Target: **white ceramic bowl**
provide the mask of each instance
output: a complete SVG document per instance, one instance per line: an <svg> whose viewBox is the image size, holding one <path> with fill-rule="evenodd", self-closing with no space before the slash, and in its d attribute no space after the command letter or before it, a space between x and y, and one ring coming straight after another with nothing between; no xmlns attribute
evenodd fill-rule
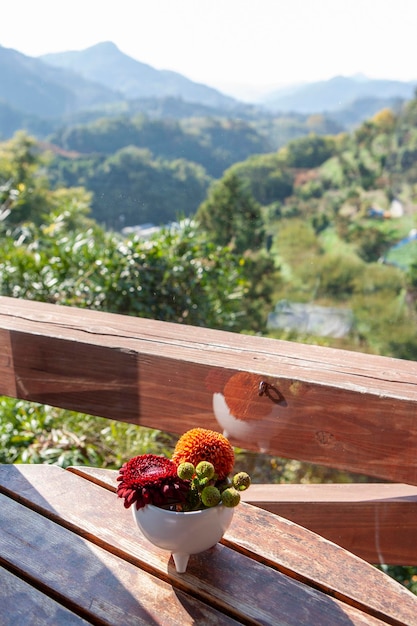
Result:
<svg viewBox="0 0 417 626"><path fill-rule="evenodd" d="M181 573L185 572L190 555L199 553L212 547L222 538L232 520L234 509L225 507L221 504L205 510L185 512L177 512L159 508L153 505L148 505L137 510L134 504L132 510L134 520L145 537L153 544L172 553L177 572Z"/></svg>

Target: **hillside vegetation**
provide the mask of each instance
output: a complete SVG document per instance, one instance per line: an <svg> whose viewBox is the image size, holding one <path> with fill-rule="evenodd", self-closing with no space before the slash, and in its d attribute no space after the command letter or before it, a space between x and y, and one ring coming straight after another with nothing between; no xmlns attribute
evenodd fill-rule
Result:
<svg viewBox="0 0 417 626"><path fill-rule="evenodd" d="M103 42L85 50L64 52L39 58L28 57L15 50L0 47L0 138L8 139L21 128L51 147L56 160L48 166L50 182L55 186L82 186L92 193L91 205L93 218L106 227L117 230L151 221L159 225L175 220L178 215L193 215L203 200L212 181L221 177L229 167L254 155L273 153L294 139L315 134L322 136L335 135L352 128L386 104L400 108L402 100L412 93L413 83L369 80L362 77L336 77L330 80L301 86L292 90L290 98L271 105L271 99L280 96L274 93L264 107L239 102L207 86L198 84L178 74L155 69L124 54L111 42Z"/></svg>
<svg viewBox="0 0 417 626"><path fill-rule="evenodd" d="M414 239L399 249L394 247L416 229L417 158L417 100L411 100L396 114L385 108L351 133L321 135L314 133L291 141L275 152L250 154L264 146L252 129L242 121L194 120L194 124L151 120L145 116L129 119L108 119L55 135L55 146L60 143L65 156L55 155L32 174L37 185L19 182L26 191L16 189L15 173L3 173L3 204L10 201L10 193L18 193L10 216L4 222L6 236L13 236L7 224L12 218L18 227L22 218L39 222L42 216L33 212L39 200L33 190L41 185L55 211L47 217L46 232L55 232L56 227L48 223L59 215L56 197L79 206L82 185L91 193L81 201L92 224L105 226L99 238L108 238L106 227L118 232L125 225L151 221L164 224L186 216L197 217L193 232L205 233L214 244L230 249L237 259L243 258L247 282L247 308L235 317L241 320L235 329L281 337L412 359L416 357L415 310L417 253ZM354 320L350 333L342 337L305 336L295 329L269 329L266 322L276 302L285 301L350 309ZM19 160L26 158L36 161L37 144L21 135L4 145L4 163L14 161L16 173L25 170ZM174 145L189 158L175 159ZM62 267L59 275L52 279L53 284L61 285ZM81 155L87 146L94 146L94 153ZM56 248L52 258L62 258L62 251ZM30 236L40 242L42 230ZM149 146L125 145L129 140ZM249 153L249 157L239 161L236 155ZM59 301L58 295L48 295L49 301ZM58 245L55 237L45 248ZM67 251L66 268L72 268ZM15 251L15 243L3 248ZM8 272L16 280L16 269ZM252 318L248 313L250 306L255 313ZM233 160L220 177L216 176ZM24 196L31 208L25 209ZM209 162L214 153L219 159ZM3 285L12 284L3 277ZM209 324L203 317L198 323ZM205 167L213 168L210 176ZM123 310L130 313L128 303Z"/></svg>
<svg viewBox="0 0 417 626"><path fill-rule="evenodd" d="M273 299L350 307L356 317L352 335L338 342L347 347L409 357L413 353L414 277L414 242L401 250L401 263L393 266L393 246L406 237L415 226L417 131L417 103L412 99L398 114L385 108L351 133L325 134L311 133L307 136L292 140L278 150L266 152L268 144L248 122L201 118L192 120L153 120L146 116L105 118L82 126L63 129L52 138L52 155L40 170L50 194L62 194L62 189L83 187L91 194L85 202L91 217L99 224L117 231L126 226L150 221L161 225L195 214L212 240L226 246L239 240L246 241L239 251L262 249L275 266L276 276L271 276ZM243 191L259 208L264 236L254 237L252 218L239 217L242 205L235 200ZM23 158L25 141L21 137L5 144L4 153L16 161ZM8 173L2 175L4 199L17 186ZM36 143L32 144L31 158L36 161ZM390 213L393 203L401 208L400 213ZM233 176L239 180L239 185L229 185ZM15 206L12 215L18 217L20 209ZM218 241L216 230L222 229L222 238ZM208 213L219 218L207 220ZM383 259L391 260L391 264L381 263Z"/></svg>
<svg viewBox="0 0 417 626"><path fill-rule="evenodd" d="M304 336L293 329L269 331L273 336L311 342L411 359L417 358L416 319L416 280L417 246L415 239L406 239L417 225L417 100L411 100L397 116L391 110L383 110L362 125L354 133L322 137L314 135L291 142L274 154L256 155L231 167L217 186L236 176L247 192L262 208L264 226L269 236L270 254L280 272L274 284L274 300L316 304L351 309L355 321L350 334L342 338ZM405 238L408 243L403 247L394 247ZM197 214L207 213L202 205ZM210 226L215 232L216 226L214 218Z"/></svg>
<svg viewBox="0 0 417 626"><path fill-rule="evenodd" d="M276 299L350 307L354 313L355 323L351 335L343 340L313 339L333 345L411 359L416 359L415 306L415 278L417 258L417 245L411 241L402 250L401 263L393 263L392 247L410 234L417 224L417 103L414 99L396 116L389 110L383 110L359 127L354 133L328 137L313 136L290 143L274 155L252 157L245 162L232 166L229 171L240 177L255 199L264 205L264 217L273 240L271 251L281 269L282 282L275 289ZM301 338L292 332L290 338ZM286 336L276 332L275 336Z"/></svg>

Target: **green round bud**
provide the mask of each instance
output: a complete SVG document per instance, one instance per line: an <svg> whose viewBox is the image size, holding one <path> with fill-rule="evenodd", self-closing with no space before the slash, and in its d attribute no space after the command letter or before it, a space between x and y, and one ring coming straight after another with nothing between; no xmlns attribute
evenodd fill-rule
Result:
<svg viewBox="0 0 417 626"><path fill-rule="evenodd" d="M178 477L184 480L191 480L193 477L195 473L195 469L193 464L189 462L184 462L179 465L177 469L177 473Z"/></svg>
<svg viewBox="0 0 417 626"><path fill-rule="evenodd" d="M218 505L221 499L221 495L219 490L213 486L208 486L203 489L201 495L201 499L204 506L209 507L213 507Z"/></svg>
<svg viewBox="0 0 417 626"><path fill-rule="evenodd" d="M208 478L209 480L213 478L215 470L213 464L207 461L200 461L196 467L196 473L199 478Z"/></svg>
<svg viewBox="0 0 417 626"><path fill-rule="evenodd" d="M239 472L233 476L232 482L234 487L239 491L243 491L247 489L250 485L251 483L251 479L249 475L245 472Z"/></svg>
<svg viewBox="0 0 417 626"><path fill-rule="evenodd" d="M227 507L234 507L238 505L240 501L240 495L238 491L233 487L229 487L222 492L221 497L223 505Z"/></svg>

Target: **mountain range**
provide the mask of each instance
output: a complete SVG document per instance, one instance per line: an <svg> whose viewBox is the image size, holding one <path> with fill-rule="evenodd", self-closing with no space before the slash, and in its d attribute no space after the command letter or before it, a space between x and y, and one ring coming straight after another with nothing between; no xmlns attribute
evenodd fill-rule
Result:
<svg viewBox="0 0 417 626"><path fill-rule="evenodd" d="M372 99L387 102L400 99L405 100L412 98L417 85L417 81L404 82L393 80L371 79L361 75L351 77L337 76L327 80L284 88L268 94L262 98L261 103L275 112L289 111L306 114L339 111L358 101Z"/></svg>
<svg viewBox="0 0 417 626"><path fill-rule="evenodd" d="M54 67L72 71L86 79L105 86L109 89L122 94L124 98L129 100L141 98L175 96L187 101L195 102L215 107L232 108L236 105L236 101L232 98L221 93L215 89L192 81L178 73L166 70L159 70L133 59L120 51L113 42L103 42L82 51L74 51L43 55L40 60Z"/></svg>
<svg viewBox="0 0 417 626"><path fill-rule="evenodd" d="M19 111L26 114L36 115L45 118L61 116L85 108L117 102L123 95L99 83L87 80L80 75L45 63L42 60L24 55L12 49L0 47L0 100Z"/></svg>
<svg viewBox="0 0 417 626"><path fill-rule="evenodd" d="M240 102L211 87L195 82L176 72L155 69L124 54L111 42L103 42L83 50L48 54L37 58L27 56L15 50L0 46L0 138L6 138L22 127L36 136L44 137L63 126L88 121L104 115L145 113L158 117L223 117L251 119L269 118L289 112L304 115L325 113L347 129L386 106L395 106L398 102L412 97L417 83L410 82L375 80L359 77L336 77L330 80L307 84L276 91L263 98L262 102L253 105Z"/></svg>

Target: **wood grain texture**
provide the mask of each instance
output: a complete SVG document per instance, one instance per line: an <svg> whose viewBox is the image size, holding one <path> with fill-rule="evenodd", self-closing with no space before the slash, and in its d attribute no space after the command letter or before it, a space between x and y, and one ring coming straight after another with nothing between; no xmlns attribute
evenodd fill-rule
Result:
<svg viewBox="0 0 417 626"><path fill-rule="evenodd" d="M131 514L111 492L81 477L52 466L0 466L0 490L7 495L12 509L20 502L27 507L27 515L36 515L43 520L32 527L39 529L37 540L24 550L23 546L33 522L27 521L22 534L22 560L32 558L26 552L38 552L45 532L50 533L49 550L58 542L65 547L62 531L75 535L76 553L72 558L77 568L87 565L86 572L100 571L100 576L94 575L94 580L104 584L114 583L115 571L108 564L113 557L146 571L169 584L176 593L182 592L195 597L243 623L252 624L285 624L297 626L320 624L324 626L391 623L400 625L403 615L409 615L410 606L415 610L417 606L417 599L382 574L379 583L385 582L386 604L390 600L392 617L374 615L375 606L357 608L335 594L318 590L281 572L276 566L282 559L275 545L272 555L271 546L274 535L280 537L281 547L287 561L309 559L311 555L302 556L306 548L303 542L308 534L316 548L323 548L324 541L297 526L297 540L293 539L288 543L288 533L292 533L292 524L254 507L243 505L228 539L233 547L218 544L215 548L199 555L191 556L186 574L177 574L168 554L154 547L145 540L134 525ZM258 545L257 558L242 553L249 548L234 540L234 533L254 534L254 526L258 530L255 540ZM123 593L133 594L132 582L123 579L126 567L119 562L117 578L123 582ZM91 569L82 539L87 540L96 570ZM19 524L13 525L11 546L19 542ZM335 560L330 566L335 575L343 562ZM349 555L356 562L370 572L374 568ZM8 560L17 558L16 551L10 548L7 553ZM370 580L369 593L374 594L373 585L379 581L377 577ZM349 586L349 579L354 572L349 565L349 577L344 572L345 584ZM46 523L63 526L59 531L42 525ZM35 562L39 555L34 556L33 564L24 567L40 569ZM265 537L261 526L269 518L270 527L265 526ZM335 546L339 558L346 552ZM414 611L408 624L416 624ZM401 606L394 611L393 599ZM69 557L61 547L64 561ZM381 598L379 607L386 612ZM236 542L242 549L233 549ZM83 577L81 584L88 584ZM260 513L265 519L258 519ZM360 586L364 586L363 576ZM10 510L6 515L10 519Z"/></svg>
<svg viewBox="0 0 417 626"><path fill-rule="evenodd" d="M370 565L348 553L340 547L329 542L301 527L279 517L241 504L236 510L233 522L225 538L225 542L236 550L242 550L256 555L263 562L270 560L273 566L287 572L300 580L308 580L317 588L336 597L346 598L355 603L361 603L369 607L376 613L394 617L399 603L404 610L403 619L411 619L415 613L417 622L417 598L395 582ZM117 471L96 468L76 467L69 470L114 492L117 484ZM367 581L365 587L363 581Z"/></svg>
<svg viewBox="0 0 417 626"><path fill-rule="evenodd" d="M372 484L277 485L252 485L250 489L242 494L242 500L291 520L338 544L371 563L390 564L417 565L417 487L401 484L379 484Z"/></svg>
<svg viewBox="0 0 417 626"><path fill-rule="evenodd" d="M222 419L213 412L214 391L220 398L226 382L239 372L249 372L257 380L262 377L278 390L282 401L278 405L265 396L252 398L255 407L269 414L263 419L238 420L227 428L232 443L251 449L261 449L280 456L308 461L396 481L417 484L417 365L412 362L205 329L2 297L0 301L0 377L0 393L97 415L131 422L179 434L192 427L201 426L218 430L224 430Z"/></svg>
<svg viewBox="0 0 417 626"><path fill-rule="evenodd" d="M123 560L45 517L7 497L0 495L0 562L42 590L46 597L50 596L78 613L88 621L113 626L151 626L159 624L170 626L201 624L230 625L238 623L179 590L175 590L167 583ZM9 610L16 617L16 610Z"/></svg>
<svg viewBox="0 0 417 626"><path fill-rule="evenodd" d="M51 598L10 572L0 566L0 622L2 626L56 626L62 624L66 626L86 626L90 623L70 611Z"/></svg>

